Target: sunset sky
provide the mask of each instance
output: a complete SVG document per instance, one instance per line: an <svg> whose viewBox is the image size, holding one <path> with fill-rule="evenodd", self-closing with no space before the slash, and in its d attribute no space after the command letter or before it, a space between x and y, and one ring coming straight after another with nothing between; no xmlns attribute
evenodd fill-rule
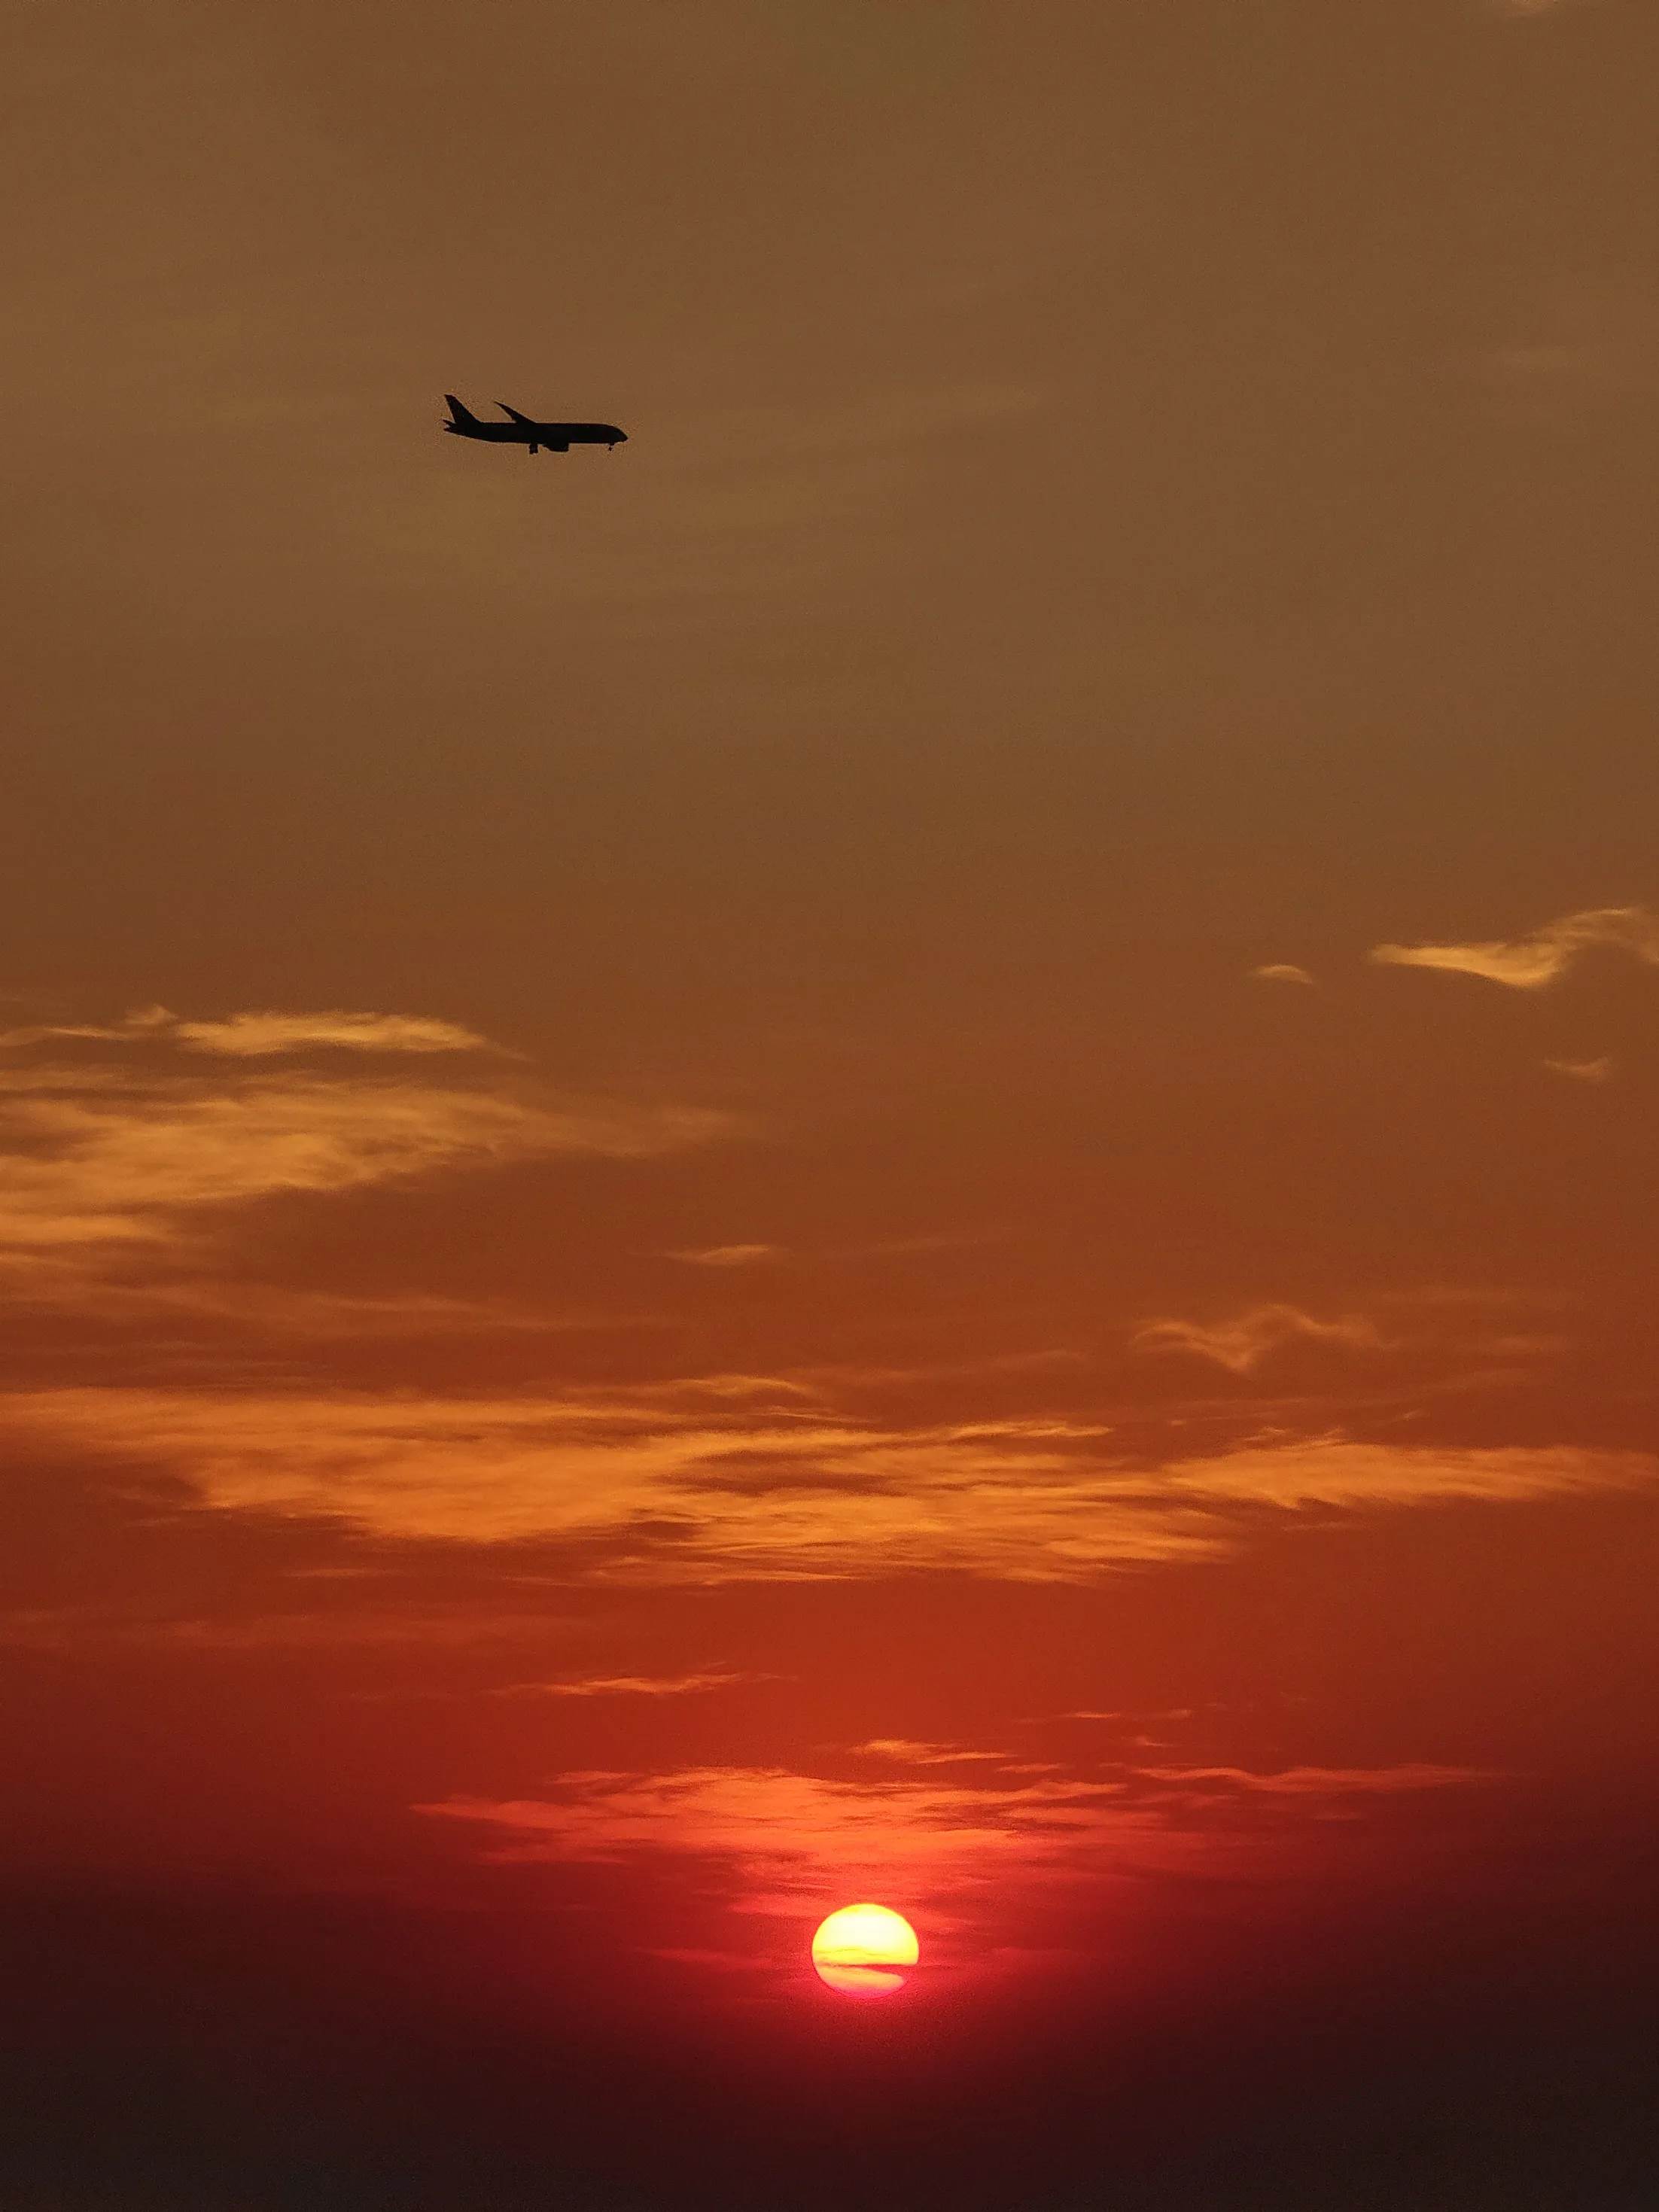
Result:
<svg viewBox="0 0 1659 2212"><path fill-rule="evenodd" d="M525 2212L534 2205L1628 2212L1652 2201L1659 1515L1659 790L1653 536L1659 508L1659 13L1644 0L500 0L491 6L17 0L3 27L5 792L0 970L0 1742L6 2212ZM827 1912L868 1898L914 1923L921 1965L880 2000L821 1984L808 1946ZM623 425L626 446L536 457L441 435L442 394Z"/></svg>

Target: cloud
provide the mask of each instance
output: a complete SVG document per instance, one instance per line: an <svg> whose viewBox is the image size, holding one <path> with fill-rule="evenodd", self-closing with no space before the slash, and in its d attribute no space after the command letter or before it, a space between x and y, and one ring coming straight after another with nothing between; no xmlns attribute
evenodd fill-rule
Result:
<svg viewBox="0 0 1659 2212"><path fill-rule="evenodd" d="M1200 1503L1147 1496L1146 1481L1097 1463L1099 1431L1048 1420L895 1431L728 1401L714 1426L706 1393L690 1385L678 1405L623 1394L491 1399L408 1394L69 1390L0 1397L0 1428L170 1470L213 1510L337 1521L380 1538L485 1545L532 1541L571 1547L570 1575L653 1584L754 1579L836 1578L949 1570L1042 1579L1083 1579L1111 1565L1212 1553L1224 1535Z"/></svg>
<svg viewBox="0 0 1659 2212"><path fill-rule="evenodd" d="M1230 1501L1290 1510L1317 1506L1350 1510L1466 1502L1499 1503L1648 1486L1659 1473L1659 1460L1642 1452L1590 1449L1573 1446L1462 1448L1370 1443L1326 1437L1249 1445L1218 1456L1180 1462L1165 1469L1164 1480L1172 1489L1197 1495L1216 1504Z"/></svg>
<svg viewBox="0 0 1659 2212"><path fill-rule="evenodd" d="M362 1392L63 1389L0 1395L0 1428L18 1451L45 1447L168 1474L206 1510L334 1523L380 1541L553 1547L550 1571L566 1580L653 1587L759 1580L883 1578L948 1571L1007 1581L1087 1583L1116 1571L1224 1557L1261 1539L1263 1511L1321 1515L1586 1494L1651 1483L1656 1462L1647 1454L1571 1447L1462 1449L1357 1443L1339 1436L1276 1439L1146 1468L1109 1454L1099 1427L1042 1419L903 1429L728 1401L711 1425L708 1398L691 1382L678 1403L624 1393L499 1397Z"/></svg>
<svg viewBox="0 0 1659 2212"><path fill-rule="evenodd" d="M769 1262L786 1256L781 1248L764 1243L742 1243L702 1248L668 1250L663 1256L690 1265L714 1269L735 1269Z"/></svg>
<svg viewBox="0 0 1659 2212"><path fill-rule="evenodd" d="M0 1048L20 1050L57 1042L97 1042L123 1043L141 1040L170 1026L173 1018L160 1008L130 1014L117 1024L33 1024L0 1032Z"/></svg>
<svg viewBox="0 0 1659 2212"><path fill-rule="evenodd" d="M1315 987L1316 980L1310 971L1297 964L1286 963L1273 963L1255 967L1249 972L1251 980L1310 987Z"/></svg>
<svg viewBox="0 0 1659 2212"><path fill-rule="evenodd" d="M969 1749L902 1738L875 1738L853 1747L854 1755L910 1765L942 1765L975 1763L1003 1764L1004 1754L998 1751Z"/></svg>
<svg viewBox="0 0 1659 2212"><path fill-rule="evenodd" d="M156 1243L176 1239L189 1216L284 1194L334 1193L417 1178L434 1172L566 1154L642 1158L710 1141L734 1130L731 1118L708 1110L632 1105L375 1079L272 1073L253 1077L114 1075L112 1071L26 1068L0 1073L0 1252Z"/></svg>
<svg viewBox="0 0 1659 2212"><path fill-rule="evenodd" d="M744 1684L778 1679L774 1675L715 1668L670 1676L617 1675L504 1685L492 1694L509 1698L581 1698L636 1696L658 1698L705 1692Z"/></svg>
<svg viewBox="0 0 1659 2212"><path fill-rule="evenodd" d="M1144 1778L1176 1784L1186 1792L1212 1790L1250 1795L1296 1797L1391 1795L1455 1787L1499 1778L1494 1771L1427 1763L1409 1763L1391 1767L1368 1769L1298 1766L1276 1771L1256 1772L1234 1766L1146 1766L1135 1771Z"/></svg>
<svg viewBox="0 0 1659 2212"><path fill-rule="evenodd" d="M1022 1775L1011 1768L975 1778L844 1780L778 1767L701 1766L653 1772L569 1772L544 1796L509 1801L457 1796L414 1808L427 1816L478 1825L497 1836L487 1856L501 1861L617 1863L651 1852L725 1861L743 1912L795 1921L809 1908L861 1894L888 1895L933 1909L1019 1877L1090 1881L1156 1871L1238 1869L1299 1832L1325 1808L1494 1780L1479 1770L1413 1765L1375 1769L1298 1767L1261 1774L1237 1767L1121 1769L1105 1773Z"/></svg>
<svg viewBox="0 0 1659 2212"><path fill-rule="evenodd" d="M456 1024L428 1018L334 1011L313 1014L286 1014L270 1012L237 1012L220 1021L175 1021L172 1033L187 1050L234 1057L262 1057L321 1048L342 1048L362 1052L422 1054L499 1050L488 1039Z"/></svg>
<svg viewBox="0 0 1659 2212"><path fill-rule="evenodd" d="M617 1863L645 1850L725 1858L763 1908L770 1891L788 1912L815 1892L840 1901L868 1883L893 1882L908 1896L923 1879L931 1888L975 1881L1060 1856L1080 1828L1099 1841L1101 1806L1123 1793L1121 1782L1047 1778L1000 1787L931 1781L846 1781L773 1767L708 1766L658 1772L568 1773L547 1797L504 1801L459 1797L416 1807L421 1814L496 1828L506 1840L490 1855L512 1859ZM1157 1824L1124 1817L1124 1837Z"/></svg>
<svg viewBox="0 0 1659 2212"><path fill-rule="evenodd" d="M1190 1705L1138 1711L1118 1709L1077 1709L1056 1716L1060 1721L1124 1724L1140 1724L1153 1721L1187 1721L1192 1719L1197 1709Z"/></svg>
<svg viewBox="0 0 1659 2212"><path fill-rule="evenodd" d="M1134 1350L1149 1353L1187 1352L1213 1362L1237 1375L1249 1374L1267 1355L1287 1344L1300 1341L1334 1345L1358 1351L1378 1350L1386 1343L1374 1325L1363 1316L1346 1316L1323 1322L1287 1304L1267 1304L1251 1309L1233 1319L1207 1325L1174 1319L1150 1322L1138 1328L1132 1341Z"/></svg>
<svg viewBox="0 0 1659 2212"><path fill-rule="evenodd" d="M972 1249L997 1240L993 1233L980 1232L957 1234L939 1232L891 1238L856 1244L821 1248L813 1256L820 1261L840 1262L908 1257ZM671 1249L661 1255L688 1265L717 1268L737 1268L781 1262L794 1257L788 1247L756 1242Z"/></svg>
<svg viewBox="0 0 1659 2212"><path fill-rule="evenodd" d="M333 1010L313 1013L285 1013L268 1011L236 1012L218 1020L186 1020L159 1006L135 1011L113 1025L36 1025L0 1033L0 1047L17 1048L59 1041L91 1041L124 1043L153 1042L173 1043L189 1052L237 1058L269 1057L323 1048L391 1054L499 1051L489 1040L459 1025L431 1018Z"/></svg>
<svg viewBox="0 0 1659 2212"><path fill-rule="evenodd" d="M1603 1085L1612 1080L1616 1073L1616 1063L1612 1057L1605 1055L1587 1060L1575 1060L1560 1058L1547 1058L1543 1063L1546 1067L1566 1077L1593 1085Z"/></svg>
<svg viewBox="0 0 1659 2212"><path fill-rule="evenodd" d="M818 1391L795 1378L741 1373L718 1373L633 1384L629 1394L642 1402L659 1401L672 1405L704 1397L722 1401L800 1400L817 1402L822 1396Z"/></svg>
<svg viewBox="0 0 1659 2212"><path fill-rule="evenodd" d="M1540 989L1563 975L1583 952L1599 948L1625 951L1646 965L1659 965L1659 919L1638 905L1589 910L1563 917L1519 939L1459 944L1380 945L1369 956L1372 963L1416 967L1472 975L1516 989Z"/></svg>

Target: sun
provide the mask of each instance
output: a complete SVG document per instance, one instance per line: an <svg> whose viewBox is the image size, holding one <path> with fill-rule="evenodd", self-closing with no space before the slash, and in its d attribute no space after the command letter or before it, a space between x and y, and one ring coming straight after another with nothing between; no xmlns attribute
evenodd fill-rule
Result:
<svg viewBox="0 0 1659 2212"><path fill-rule="evenodd" d="M833 1911L819 1926L812 1940L811 1955L817 1975L829 1988L845 1994L884 1995L900 1988L920 1957L915 1931L902 1916L879 1905L863 1901Z"/></svg>

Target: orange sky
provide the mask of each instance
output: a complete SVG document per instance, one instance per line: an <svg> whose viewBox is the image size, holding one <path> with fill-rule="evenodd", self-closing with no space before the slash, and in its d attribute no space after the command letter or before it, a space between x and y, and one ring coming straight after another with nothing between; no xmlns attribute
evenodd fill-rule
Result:
<svg viewBox="0 0 1659 2212"><path fill-rule="evenodd" d="M1646 2077L1656 1626L1656 511L1659 25L1640 0L731 0L95 9L21 7L0 75L9 325L0 1069L3 1919L16 1940L21 2129L0 2171L21 2212L543 2204L550 2172L601 2203L742 2202L1205 2205L1239 2172L1273 2204L1628 2206L1653 2168L1626 2085ZM823 1912L869 1895L915 1922L923 1966L878 2016L818 1987L806 1947ZM441 435L442 392L624 425L623 448L531 458Z"/></svg>

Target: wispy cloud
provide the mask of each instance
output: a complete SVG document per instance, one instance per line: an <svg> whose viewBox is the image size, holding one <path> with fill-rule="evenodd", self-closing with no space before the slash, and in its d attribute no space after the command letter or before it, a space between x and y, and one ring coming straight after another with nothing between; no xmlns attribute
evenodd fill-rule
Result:
<svg viewBox="0 0 1659 2212"><path fill-rule="evenodd" d="M562 1777L556 1792L540 1799L504 1801L456 1798L415 1808L431 1816L482 1824L501 1833L494 1856L611 1863L646 1850L723 1858L748 1888L795 1901L802 1895L840 1896L846 1885L885 1877L908 1893L920 1880L933 1889L1055 1856L1079 1828L1099 1834L1101 1807L1124 1791L1121 1782L1051 1778L996 1788L939 1781L845 1781L775 1767L709 1766L652 1773L573 1773ZM1126 1838L1144 1824L1125 1818Z"/></svg>
<svg viewBox="0 0 1659 2212"><path fill-rule="evenodd" d="M1060 1721L1117 1724L1124 1727L1142 1726L1152 1722L1185 1722L1192 1719L1196 1709L1191 1705L1139 1711L1119 1709L1076 1709L1056 1717Z"/></svg>
<svg viewBox="0 0 1659 2212"><path fill-rule="evenodd" d="M598 1676L558 1680L526 1682L504 1686L492 1694L506 1698L590 1698L622 1697L669 1698L706 1692L777 1678L769 1674L714 1668L668 1676L630 1675Z"/></svg>
<svg viewBox="0 0 1659 2212"><path fill-rule="evenodd" d="M1463 943L1377 945L1370 953L1371 962L1468 974L1518 989L1540 989L1557 979L1586 952L1599 948L1624 951L1647 965L1659 965L1659 919L1639 905L1588 910L1560 918L1518 939Z"/></svg>
<svg viewBox="0 0 1659 2212"><path fill-rule="evenodd" d="M188 1020L155 1006L133 1012L113 1024L39 1024L0 1033L0 1047L16 1048L62 1041L127 1043L167 1042L191 1052L234 1058L259 1058L326 1049L394 1054L499 1051L487 1038L457 1024L432 1018L331 1010L319 1012L241 1012L216 1020Z"/></svg>
<svg viewBox="0 0 1659 2212"><path fill-rule="evenodd" d="M996 1241L995 1232L933 1232L846 1245L824 1245L805 1253L767 1242L734 1243L702 1247L671 1249L661 1255L684 1264L719 1269L740 1268L797 1261L833 1263L906 1258L968 1249Z"/></svg>
<svg viewBox="0 0 1659 2212"><path fill-rule="evenodd" d="M1235 1766L1143 1765L1135 1771L1149 1779L1176 1786L1184 1792L1222 1792L1283 1797L1321 1797L1392 1795L1467 1786L1474 1783L1500 1778L1494 1771L1427 1763L1410 1763L1376 1769L1297 1766L1276 1771L1253 1771Z"/></svg>
<svg viewBox="0 0 1659 2212"><path fill-rule="evenodd" d="M551 1547L562 1577L654 1586L746 1580L869 1578L951 1571L1003 1580L1086 1582L1117 1570L1225 1556L1261 1538L1263 1510L1330 1514L1582 1494L1652 1482L1656 1465L1650 1455L1571 1447L1462 1449L1358 1443L1338 1436L1279 1439L1145 1468L1111 1454L1100 1428L1050 1419L900 1429L732 1401L711 1425L707 1395L688 1384L679 1404L623 1394L487 1399L416 1394L95 1390L36 1391L0 1398L3 1431L170 1473L209 1510L337 1523L381 1540Z"/></svg>
<svg viewBox="0 0 1659 2212"><path fill-rule="evenodd" d="M326 1075L295 1070L241 1071L24 1064L0 1069L0 1255L173 1242L204 1213L283 1194L329 1194L421 1177L439 1171L566 1154L642 1158L714 1140L736 1130L732 1118L708 1110L557 1097L541 1088L442 1085L355 1071ZM239 1017L228 1024L187 1025L210 1035L200 1045L168 1017L167 1043L260 1060L292 1046L260 1024L299 1018ZM377 1034L396 1018L361 1017Z"/></svg>
<svg viewBox="0 0 1659 2212"><path fill-rule="evenodd" d="M738 1269L774 1261L785 1256L782 1248L763 1243L739 1243L702 1248L670 1249L663 1256L687 1264L706 1268L720 1269Z"/></svg>
<svg viewBox="0 0 1659 2212"><path fill-rule="evenodd" d="M1611 1056L1604 1056L1582 1060L1560 1058L1547 1058L1543 1064L1547 1069L1578 1081L1593 1085L1605 1085L1613 1079L1616 1073L1616 1063Z"/></svg>
<svg viewBox="0 0 1659 2212"><path fill-rule="evenodd" d="M965 1749L958 1747L902 1738L874 1738L854 1747L854 1755L904 1765L929 1766L987 1763L1001 1765L1005 1754L996 1750Z"/></svg>
<svg viewBox="0 0 1659 2212"><path fill-rule="evenodd" d="M1203 1868L1269 1850L1324 1808L1491 1781L1478 1770L1412 1764L1376 1769L1300 1767L1260 1773L1237 1767L1114 1769L1088 1774L988 1772L975 1778L851 1781L776 1767L702 1766L655 1772L571 1772L540 1798L507 1800L455 1797L416 1808L425 1815L479 1825L497 1838L488 1856L497 1860L616 1863L652 1851L725 1862L744 1912L795 1920L810 1906L869 1893L939 1909L1019 1875L1060 1880Z"/></svg>
<svg viewBox="0 0 1659 2212"><path fill-rule="evenodd" d="M1152 1353L1185 1352L1212 1362L1237 1375L1249 1374L1268 1355L1285 1345L1299 1341L1335 1346L1358 1352L1380 1349L1385 1341L1373 1323L1358 1315L1322 1321L1291 1305L1271 1304L1253 1308L1233 1318L1207 1324L1173 1319L1148 1322L1137 1330L1133 1340L1135 1350Z"/></svg>
<svg viewBox="0 0 1659 2212"><path fill-rule="evenodd" d="M1648 1486L1659 1475L1659 1462L1648 1453L1561 1447L1455 1448L1369 1443L1328 1436L1249 1445L1219 1455L1177 1462L1164 1472L1169 1486L1218 1504L1229 1501L1291 1510L1318 1506L1350 1510L1457 1503L1497 1503Z"/></svg>
<svg viewBox="0 0 1659 2212"><path fill-rule="evenodd" d="M1271 963L1254 968L1249 972L1250 980L1314 988L1316 981L1310 972L1300 965L1288 963Z"/></svg>
<svg viewBox="0 0 1659 2212"><path fill-rule="evenodd" d="M313 1014L288 1014L272 1012L240 1012L219 1021L176 1021L172 1032L185 1049L233 1057L263 1057L325 1048L370 1053L422 1054L499 1050L484 1037L454 1024L429 1018L334 1011Z"/></svg>
<svg viewBox="0 0 1659 2212"><path fill-rule="evenodd" d="M899 1430L728 1404L713 1425L707 1394L691 1386L678 1405L624 1395L488 1400L406 1394L65 1391L0 1398L0 1424L173 1470L214 1509L338 1521L380 1536L485 1545L532 1540L574 1547L569 1573L651 1583L763 1578L834 1578L948 1569L1039 1578L1085 1578L1111 1565L1210 1554L1225 1537L1200 1502L1163 1499L1098 1460L1099 1430L1046 1420Z"/></svg>

